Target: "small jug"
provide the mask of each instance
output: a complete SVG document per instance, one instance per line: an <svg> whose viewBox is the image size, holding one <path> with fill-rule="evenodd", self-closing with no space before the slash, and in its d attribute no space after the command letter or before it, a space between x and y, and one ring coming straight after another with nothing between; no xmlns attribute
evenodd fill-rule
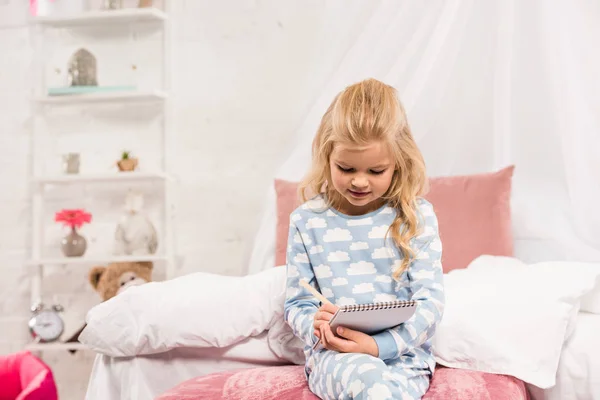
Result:
<svg viewBox="0 0 600 400"><path fill-rule="evenodd" d="M63 164L64 172L68 174L77 174L79 173L80 161L80 157L78 153L70 153L63 155Z"/></svg>

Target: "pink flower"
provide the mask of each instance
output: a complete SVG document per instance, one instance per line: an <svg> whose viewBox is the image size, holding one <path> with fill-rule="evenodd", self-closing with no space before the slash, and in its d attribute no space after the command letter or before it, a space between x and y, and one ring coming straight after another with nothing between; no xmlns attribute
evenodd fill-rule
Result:
<svg viewBox="0 0 600 400"><path fill-rule="evenodd" d="M83 224L91 222L92 215L84 210L82 209L65 209L55 214L55 222L62 222L65 226L74 227L80 228Z"/></svg>

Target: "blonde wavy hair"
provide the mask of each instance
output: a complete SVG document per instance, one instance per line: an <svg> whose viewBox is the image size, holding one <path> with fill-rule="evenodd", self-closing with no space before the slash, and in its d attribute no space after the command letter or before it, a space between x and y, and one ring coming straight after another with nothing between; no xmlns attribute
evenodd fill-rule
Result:
<svg viewBox="0 0 600 400"><path fill-rule="evenodd" d="M395 280L408 268L415 255L410 246L410 240L419 234L419 228L416 199L427 191L427 182L423 157L414 140L402 105L394 88L374 79L368 79L347 87L337 95L323 116L312 145L312 164L310 170L299 186L300 197L305 201L317 194L323 194L330 207L338 208L344 198L328 183L331 179L330 157L336 144L340 143L363 146L375 141L386 143L394 161L394 171L391 183L383 198L388 204L396 210L396 216L386 235L391 233L392 238L403 256L402 264L392 273Z"/></svg>

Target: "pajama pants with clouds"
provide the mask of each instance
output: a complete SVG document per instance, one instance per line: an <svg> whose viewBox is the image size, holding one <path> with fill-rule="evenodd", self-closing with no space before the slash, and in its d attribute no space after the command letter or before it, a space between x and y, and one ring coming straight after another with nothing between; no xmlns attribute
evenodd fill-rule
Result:
<svg viewBox="0 0 600 400"><path fill-rule="evenodd" d="M326 350L314 352L310 357L307 364L309 389L316 395L324 400L353 399L376 400L412 400L421 399L428 389L430 380L430 369L410 365L412 359L405 357L399 358L385 362L369 355L356 353L342 353Z"/></svg>

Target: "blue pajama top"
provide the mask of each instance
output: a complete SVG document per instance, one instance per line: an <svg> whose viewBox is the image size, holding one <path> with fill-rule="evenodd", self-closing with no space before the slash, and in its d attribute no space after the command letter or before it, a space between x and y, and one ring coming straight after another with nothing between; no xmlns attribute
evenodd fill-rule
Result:
<svg viewBox="0 0 600 400"><path fill-rule="evenodd" d="M287 294L284 309L284 318L294 332L305 344L305 352L307 361L313 352L312 345L318 340L313 333L313 317L319 307L319 301L298 283L302 279L306 280L337 306L413 299L417 302L417 309L412 318L400 325L373 335L379 349L379 358L385 361L402 358L410 361L411 367L429 368L433 372L435 364L431 349L431 340L444 309L443 273L441 264L442 244L439 236L437 219L431 204L422 198L417 199L420 234L411 240L410 244L415 253L414 259L396 282L391 275L404 259L389 234L385 236L396 215L396 210L386 205L368 214L357 216L349 216L327 206L322 196L318 196L300 206L291 214L287 253Z"/></svg>

